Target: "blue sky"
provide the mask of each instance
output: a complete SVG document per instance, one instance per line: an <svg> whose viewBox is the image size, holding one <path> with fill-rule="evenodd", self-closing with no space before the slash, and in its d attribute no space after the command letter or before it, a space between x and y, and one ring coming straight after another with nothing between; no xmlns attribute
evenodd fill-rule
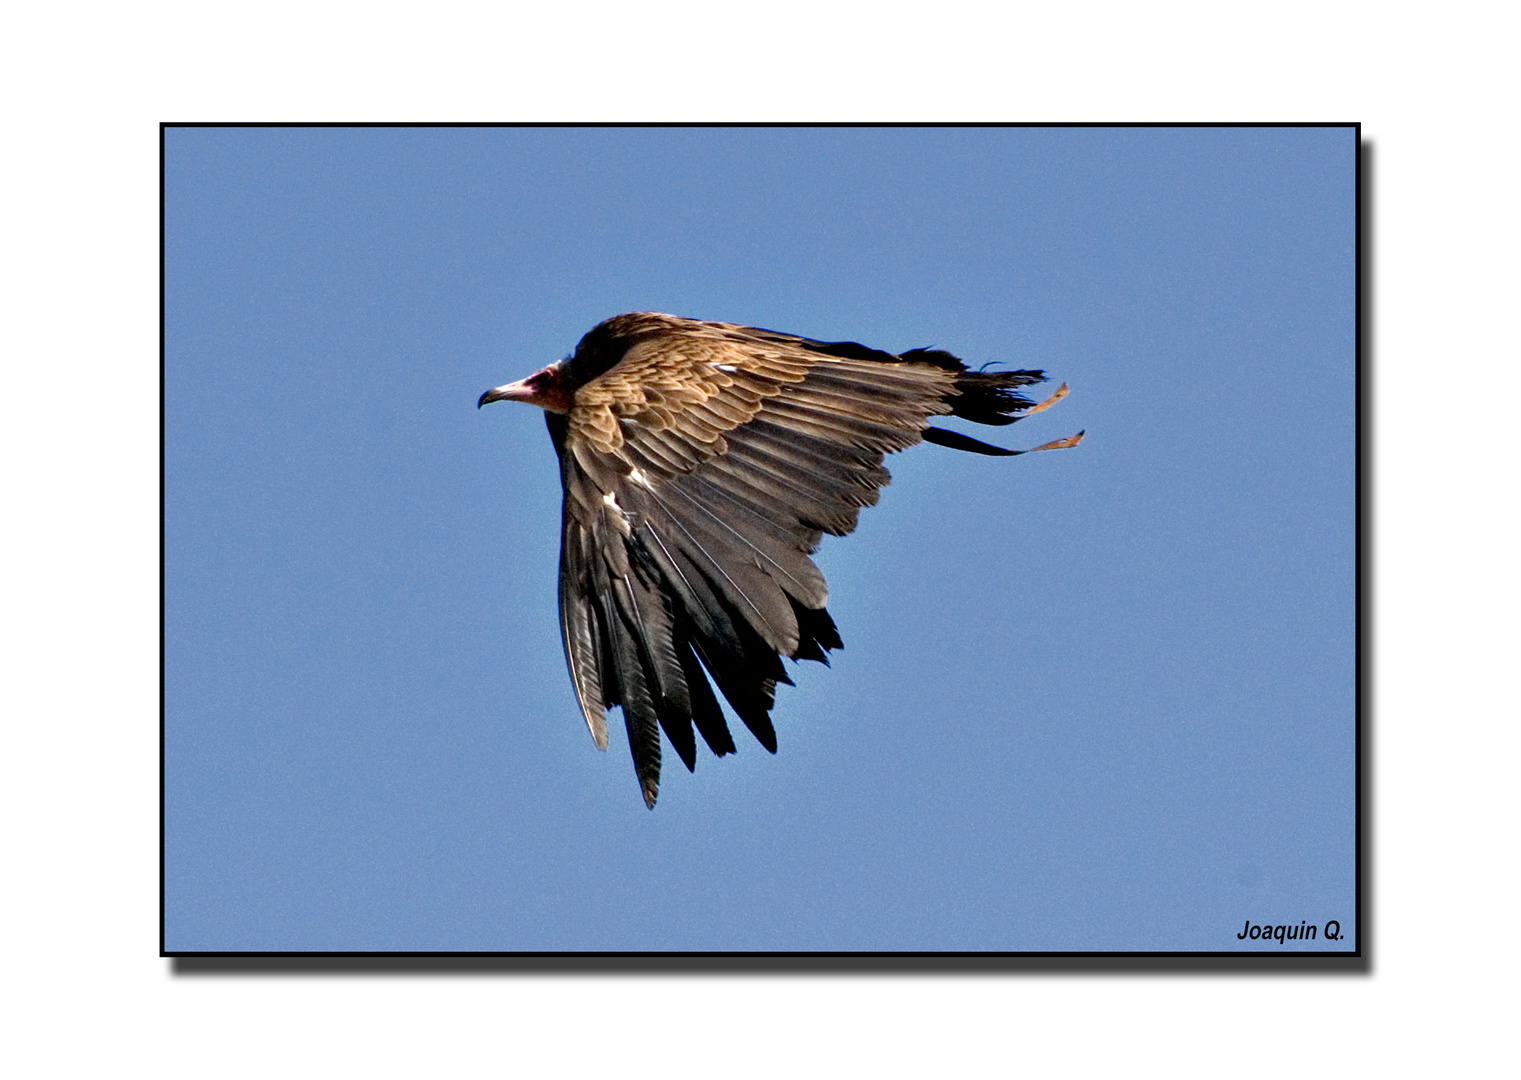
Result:
<svg viewBox="0 0 1521 1080"><path fill-rule="evenodd" d="M166 944L171 949L1232 949L1244 923L1339 922L1354 931L1354 138L1350 129L907 130L171 129L166 136L165 538ZM973 363L1042 368L1073 388L1066 402L992 439L1021 447L1087 429L1078 450L997 461L926 445L888 459L895 480L852 537L827 540L818 558L846 646L829 669L805 663L779 693L775 758L736 727L739 754L686 772L669 754L657 809L644 811L617 718L606 755L592 748L564 671L554 610L559 482L540 414L522 406L475 410L479 392L560 358L602 317L643 308L897 349L935 344Z"/></svg>

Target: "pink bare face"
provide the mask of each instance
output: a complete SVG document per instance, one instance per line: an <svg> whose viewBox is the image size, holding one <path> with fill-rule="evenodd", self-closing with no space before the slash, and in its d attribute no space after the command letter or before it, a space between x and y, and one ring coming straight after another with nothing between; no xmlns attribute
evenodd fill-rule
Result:
<svg viewBox="0 0 1521 1080"><path fill-rule="evenodd" d="M562 374L562 364L556 363L524 379L489 390L480 397L478 407L497 401L517 401L535 405L550 412L563 414L569 412L574 394L565 384Z"/></svg>

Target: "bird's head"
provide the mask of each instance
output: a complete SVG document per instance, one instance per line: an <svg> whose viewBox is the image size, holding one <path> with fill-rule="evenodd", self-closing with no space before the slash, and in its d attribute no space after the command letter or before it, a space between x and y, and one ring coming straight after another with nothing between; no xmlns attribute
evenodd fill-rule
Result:
<svg viewBox="0 0 1521 1080"><path fill-rule="evenodd" d="M479 399L478 408L485 404L500 401L518 401L538 406L549 412L563 414L568 412L571 406L574 391L565 375L565 363L557 362L524 379L488 390Z"/></svg>

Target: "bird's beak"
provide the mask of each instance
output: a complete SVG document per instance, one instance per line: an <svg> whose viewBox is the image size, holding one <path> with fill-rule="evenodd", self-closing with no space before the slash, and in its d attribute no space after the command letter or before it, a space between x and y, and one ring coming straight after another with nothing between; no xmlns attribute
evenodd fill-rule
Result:
<svg viewBox="0 0 1521 1080"><path fill-rule="evenodd" d="M537 403L538 397L535 391L528 384L529 379L525 379L494 388L485 392L478 401L478 408L490 403L501 401L521 401Z"/></svg>
<svg viewBox="0 0 1521 1080"><path fill-rule="evenodd" d="M554 364L524 379L489 390L482 395L478 402L478 408L488 403L499 401L517 401L537 406L551 412L564 414L569 411L573 402L573 391L567 390L561 377L561 364Z"/></svg>

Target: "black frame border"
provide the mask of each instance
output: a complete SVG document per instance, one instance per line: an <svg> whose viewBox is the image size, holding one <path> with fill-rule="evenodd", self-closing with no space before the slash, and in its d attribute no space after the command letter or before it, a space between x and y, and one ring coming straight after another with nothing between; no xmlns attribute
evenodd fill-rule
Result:
<svg viewBox="0 0 1521 1080"><path fill-rule="evenodd" d="M159 732L159 952L176 976L257 975L324 975L551 974L560 975L1031 974L1371 974L1372 912L1364 877L1371 851L1371 778L1363 769L1372 741L1367 722L1371 701L1372 656L1366 636L1374 616L1371 590L1364 588L1375 558L1365 516L1372 512L1372 430L1370 357L1373 347L1373 271L1374 145L1363 138L1361 122L922 122L900 123L858 122L393 122L166 121L159 124ZM1354 936L1350 950L965 952L737 951L496 952L422 951L171 951L166 949L165 505L165 350L166 304L165 146L168 128L241 128L1203 128L1348 128L1354 133L1355 391L1355 498Z"/></svg>

